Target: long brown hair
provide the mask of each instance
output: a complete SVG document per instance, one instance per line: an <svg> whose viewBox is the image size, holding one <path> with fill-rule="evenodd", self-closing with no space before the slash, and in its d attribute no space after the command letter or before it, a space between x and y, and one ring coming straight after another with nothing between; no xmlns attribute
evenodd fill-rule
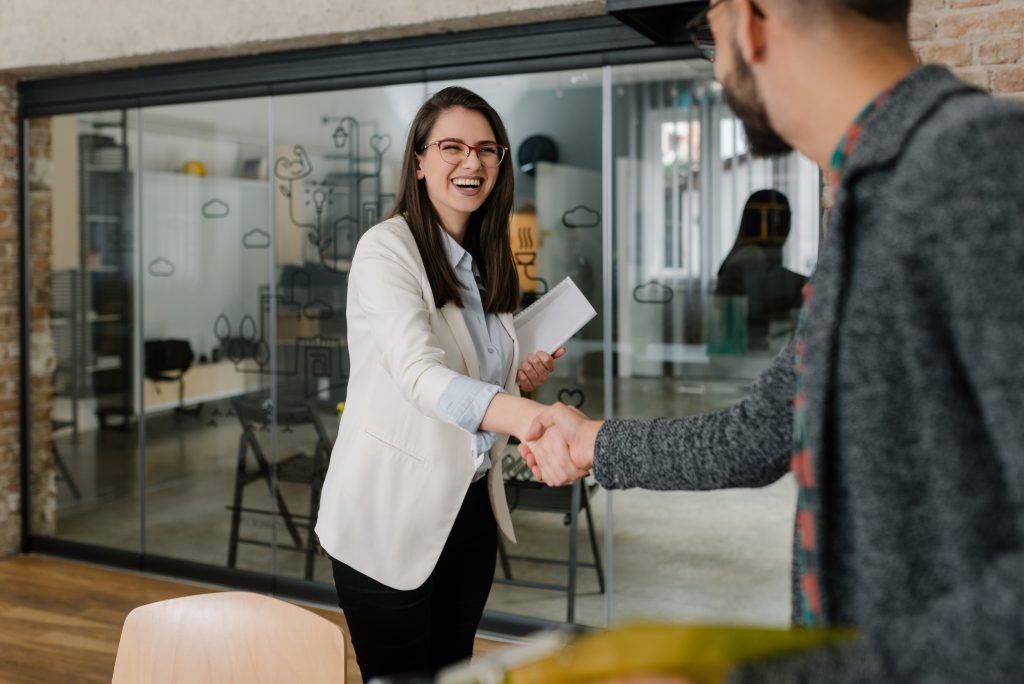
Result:
<svg viewBox="0 0 1024 684"><path fill-rule="evenodd" d="M409 225L424 263L436 306L440 308L450 302L463 306L457 278L448 260L439 216L428 196L425 182L416 178L416 156L428 143L428 137L439 115L447 109L459 107L478 112L486 118L496 137L495 142L508 146L509 138L500 117L490 105L475 93L460 87L448 87L431 96L417 112L408 136L395 206L389 217L402 216ZM519 300L518 279L511 251L509 227L514 195L514 171L507 158L498 168L498 177L490 194L478 210L471 214L463 245L476 263L485 286L482 308L489 313L511 312L517 308Z"/></svg>

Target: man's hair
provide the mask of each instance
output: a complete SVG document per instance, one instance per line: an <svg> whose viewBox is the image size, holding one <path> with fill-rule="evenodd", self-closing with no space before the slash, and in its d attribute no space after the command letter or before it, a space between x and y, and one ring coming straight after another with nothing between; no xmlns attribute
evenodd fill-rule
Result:
<svg viewBox="0 0 1024 684"><path fill-rule="evenodd" d="M908 22L911 5L911 0L828 0L834 4L840 5L869 18L885 23L898 23L905 26Z"/></svg>
<svg viewBox="0 0 1024 684"><path fill-rule="evenodd" d="M863 16L881 23L894 24L904 26L908 25L911 6L911 0L800 0L803 4L812 3L837 9L843 9L858 13Z"/></svg>

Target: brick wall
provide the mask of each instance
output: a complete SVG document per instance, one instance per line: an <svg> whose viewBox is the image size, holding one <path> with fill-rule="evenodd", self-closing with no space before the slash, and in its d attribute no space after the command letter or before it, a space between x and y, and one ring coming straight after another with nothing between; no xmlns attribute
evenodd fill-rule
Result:
<svg viewBox="0 0 1024 684"><path fill-rule="evenodd" d="M941 63L951 67L965 81L1001 95L1024 100L1024 0L914 0L910 26L910 35L921 61L925 63Z"/></svg>
<svg viewBox="0 0 1024 684"><path fill-rule="evenodd" d="M17 192L18 182L17 122L15 83L13 78L0 76L0 558L13 554L20 548L20 509L19 376L18 276L17 262L18 244Z"/></svg>
<svg viewBox="0 0 1024 684"><path fill-rule="evenodd" d="M29 134L29 161L30 291L30 379L32 390L32 462L30 483L32 500L31 528L37 534L53 534L56 530L57 496L56 473L53 452L52 418L54 403L53 378L56 361L50 318L52 306L52 283L53 165L51 120L47 118L32 119Z"/></svg>
<svg viewBox="0 0 1024 684"><path fill-rule="evenodd" d="M10 77L0 76L0 558L18 553L21 543L20 362L19 289L20 285L18 211L19 161L17 146L17 112L16 81ZM51 200L50 127L45 119L33 122L29 143L30 221L32 229L30 251L32 282L30 297L31 334L30 373L33 388L32 421L33 446L31 487L33 504L32 528L46 534L54 530L56 517L56 485L52 452L51 414L53 405L52 378L54 356L49 321L50 302Z"/></svg>

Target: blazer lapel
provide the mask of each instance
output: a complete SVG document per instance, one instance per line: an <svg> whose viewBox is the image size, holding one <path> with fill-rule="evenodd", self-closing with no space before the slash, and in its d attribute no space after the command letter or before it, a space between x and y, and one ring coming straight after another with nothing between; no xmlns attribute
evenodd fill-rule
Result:
<svg viewBox="0 0 1024 684"><path fill-rule="evenodd" d="M467 373L470 377L480 379L479 363L473 343L461 309L451 302L443 306L440 311L452 331L453 335L466 364Z"/></svg>

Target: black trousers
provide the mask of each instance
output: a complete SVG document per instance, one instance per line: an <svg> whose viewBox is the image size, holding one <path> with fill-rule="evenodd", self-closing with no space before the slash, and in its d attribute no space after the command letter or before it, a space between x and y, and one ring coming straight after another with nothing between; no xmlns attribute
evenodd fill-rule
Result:
<svg viewBox="0 0 1024 684"><path fill-rule="evenodd" d="M333 572L340 606L344 613L364 682L376 677L401 674L434 675L442 667L471 657L475 635L494 577L497 546L497 526L490 506L485 477L471 484L435 569L422 586L410 591L396 590L378 582L332 558Z"/></svg>

